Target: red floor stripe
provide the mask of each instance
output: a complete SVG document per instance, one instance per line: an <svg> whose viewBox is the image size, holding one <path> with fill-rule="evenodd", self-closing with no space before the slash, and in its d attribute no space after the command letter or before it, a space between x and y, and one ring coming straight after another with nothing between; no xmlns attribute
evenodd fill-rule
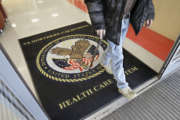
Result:
<svg viewBox="0 0 180 120"><path fill-rule="evenodd" d="M76 6L85 12L89 12L88 11L85 4L84 4L83 0L75 0L74 2L75 6Z"/></svg>
<svg viewBox="0 0 180 120"><path fill-rule="evenodd" d="M144 27L138 36L135 36L135 34L131 26L130 25L127 35L128 38L144 48L153 54L158 57L162 60L165 60L167 57L174 43L174 41L167 38L149 29L145 28Z"/></svg>
<svg viewBox="0 0 180 120"><path fill-rule="evenodd" d="M71 3L73 3L74 0L67 0Z"/></svg>
<svg viewBox="0 0 180 120"><path fill-rule="evenodd" d="M167 57L174 43L174 41L167 38L149 29L145 28L144 27L138 36L135 36L135 34L131 26L130 25L127 35L128 38L136 43L153 54L159 58L164 61ZM85 12L87 12L88 11L85 4L84 4L83 0L67 0L69 1L79 8Z"/></svg>
<svg viewBox="0 0 180 120"><path fill-rule="evenodd" d="M84 0L68 0L69 2L73 4L77 7L81 9L83 11L87 13L88 11L86 5L84 4Z"/></svg>

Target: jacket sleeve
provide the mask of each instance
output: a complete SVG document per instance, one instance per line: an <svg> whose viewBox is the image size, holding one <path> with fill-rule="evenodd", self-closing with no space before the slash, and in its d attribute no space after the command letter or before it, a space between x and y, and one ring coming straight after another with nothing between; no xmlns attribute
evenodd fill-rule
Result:
<svg viewBox="0 0 180 120"><path fill-rule="evenodd" d="M152 1L153 0L148 0L149 4L148 2L148 7L149 11L148 9L149 13L148 11L147 21L149 19L154 19L155 18L155 14L154 5Z"/></svg>
<svg viewBox="0 0 180 120"><path fill-rule="evenodd" d="M88 9L89 14L91 21L92 24L95 29L105 29L105 24L104 15L103 11L104 13L104 9L103 9L104 7L102 1L103 0L85 0L86 5Z"/></svg>

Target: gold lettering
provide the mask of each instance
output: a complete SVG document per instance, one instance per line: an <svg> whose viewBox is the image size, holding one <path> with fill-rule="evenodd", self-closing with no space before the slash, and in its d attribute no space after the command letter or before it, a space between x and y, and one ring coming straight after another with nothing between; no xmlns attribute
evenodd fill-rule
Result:
<svg viewBox="0 0 180 120"><path fill-rule="evenodd" d="M72 75L74 76L72 77L77 78L77 75L75 74Z"/></svg>
<svg viewBox="0 0 180 120"><path fill-rule="evenodd" d="M94 89L94 91L98 92L98 91L97 87L99 86L96 86L92 89Z"/></svg>
<svg viewBox="0 0 180 120"><path fill-rule="evenodd" d="M49 39L50 38L49 34L47 37L46 35L46 39Z"/></svg>
<svg viewBox="0 0 180 120"><path fill-rule="evenodd" d="M70 31L71 30L66 30L65 33L69 33Z"/></svg>
<svg viewBox="0 0 180 120"><path fill-rule="evenodd" d="M102 84L99 85L100 89L102 89L106 87Z"/></svg>
<svg viewBox="0 0 180 120"><path fill-rule="evenodd" d="M89 88L86 92L89 97L91 94L93 94L93 91L90 89Z"/></svg>
<svg viewBox="0 0 180 120"><path fill-rule="evenodd" d="M45 36L41 39L46 40L47 37Z"/></svg>
<svg viewBox="0 0 180 120"><path fill-rule="evenodd" d="M87 71L85 74L85 77L88 77L89 75Z"/></svg>
<svg viewBox="0 0 180 120"><path fill-rule="evenodd" d="M30 40L29 42L26 42L25 45L30 45L31 44Z"/></svg>
<svg viewBox="0 0 180 120"><path fill-rule="evenodd" d="M70 100L70 99L66 100L65 102L67 105L68 106L72 105L71 101Z"/></svg>
<svg viewBox="0 0 180 120"><path fill-rule="evenodd" d="M59 33L62 34L65 32L63 31L61 32Z"/></svg>
<svg viewBox="0 0 180 120"><path fill-rule="evenodd" d="M84 91L83 93L82 91L81 95L85 98L87 97L87 96Z"/></svg>
<svg viewBox="0 0 180 120"><path fill-rule="evenodd" d="M64 102L60 104L59 105L59 106L61 110L67 107L65 103Z"/></svg>
<svg viewBox="0 0 180 120"><path fill-rule="evenodd" d="M113 83L113 80L111 79L106 80L111 84Z"/></svg>
<svg viewBox="0 0 180 120"><path fill-rule="evenodd" d="M50 38L54 37L52 36L54 35L50 35Z"/></svg>
<svg viewBox="0 0 180 120"><path fill-rule="evenodd" d="M73 103L75 103L79 101L77 99L73 97L72 99Z"/></svg>
<svg viewBox="0 0 180 120"><path fill-rule="evenodd" d="M125 71L125 75L129 75L127 71Z"/></svg>
<svg viewBox="0 0 180 120"><path fill-rule="evenodd" d="M108 83L110 82L107 81L103 82L103 84L104 86L108 86L110 84Z"/></svg>
<svg viewBox="0 0 180 120"><path fill-rule="evenodd" d="M51 35L49 35L46 37L47 39L51 38Z"/></svg>
<svg viewBox="0 0 180 120"><path fill-rule="evenodd" d="M84 91L79 94L78 94L74 97L72 97L59 104L60 109L63 109L74 104L75 103L79 102L88 97L94 94L94 93L99 91L112 84L113 84L113 80L111 79L109 79L105 81L100 84L97 85L91 88Z"/></svg>
<svg viewBox="0 0 180 120"><path fill-rule="evenodd" d="M98 70L102 69L102 66L98 66L97 68Z"/></svg>
<svg viewBox="0 0 180 120"><path fill-rule="evenodd" d="M134 71L140 70L135 66L131 69Z"/></svg>
<svg viewBox="0 0 180 120"><path fill-rule="evenodd" d="M88 74L91 75L93 73L90 71L88 71Z"/></svg>
<svg viewBox="0 0 180 120"><path fill-rule="evenodd" d="M56 33L56 36L60 35L58 34L60 33Z"/></svg>
<svg viewBox="0 0 180 120"><path fill-rule="evenodd" d="M140 70L135 66L125 71L125 74L128 75L132 74L133 73L138 70Z"/></svg>
<svg viewBox="0 0 180 120"><path fill-rule="evenodd" d="M59 75L63 78L64 78L64 74Z"/></svg>
<svg viewBox="0 0 180 120"><path fill-rule="evenodd" d="M80 77L80 74L77 74L78 77Z"/></svg>
<svg viewBox="0 0 180 120"><path fill-rule="evenodd" d="M65 107L61 104L59 104L60 109L63 109Z"/></svg>
<svg viewBox="0 0 180 120"><path fill-rule="evenodd" d="M132 69L129 69L127 72L130 74L134 73L133 72Z"/></svg>
<svg viewBox="0 0 180 120"><path fill-rule="evenodd" d="M76 97L80 102L83 98L81 96L77 95Z"/></svg>
<svg viewBox="0 0 180 120"><path fill-rule="evenodd" d="M38 42L44 40L54 37L55 37L62 34L67 33L69 33L77 30L82 29L86 27L88 27L88 25L86 25L79 27L70 29L68 30L57 33L50 35L39 38L25 43L22 44L25 45L30 45L30 44Z"/></svg>
<svg viewBox="0 0 180 120"><path fill-rule="evenodd" d="M57 34L53 34L52 37L55 37L56 35Z"/></svg>

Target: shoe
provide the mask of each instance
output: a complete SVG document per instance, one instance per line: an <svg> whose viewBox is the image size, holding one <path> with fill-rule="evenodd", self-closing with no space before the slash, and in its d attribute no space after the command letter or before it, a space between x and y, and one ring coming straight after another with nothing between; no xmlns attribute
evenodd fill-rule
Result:
<svg viewBox="0 0 180 120"><path fill-rule="evenodd" d="M124 96L129 100L130 100L136 97L138 95L129 87L128 87L121 89L119 87L118 92L120 93Z"/></svg>
<svg viewBox="0 0 180 120"><path fill-rule="evenodd" d="M111 65L103 65L101 62L100 65L104 67L106 72L109 74L113 74L111 69L110 66Z"/></svg>

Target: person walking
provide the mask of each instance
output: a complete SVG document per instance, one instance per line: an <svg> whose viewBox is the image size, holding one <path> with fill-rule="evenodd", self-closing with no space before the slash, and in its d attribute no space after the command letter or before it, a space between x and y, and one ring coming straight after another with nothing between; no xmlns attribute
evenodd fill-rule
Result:
<svg viewBox="0 0 180 120"><path fill-rule="evenodd" d="M85 0L85 3L88 9L88 11L92 25L96 31L98 36L102 39L104 38L109 44L106 51L103 56L102 60L100 61L101 65L105 67L106 71L113 71L112 72L112 73L114 77L117 82L118 92L129 99L135 98L136 94L129 86L126 80L126 79L123 66L123 50L122 48L124 39L125 39L128 30L129 24L130 22L137 36L143 26L148 27L151 25L154 19L154 6L152 0ZM108 64L112 65L111 66L111 70L109 70Z"/></svg>

